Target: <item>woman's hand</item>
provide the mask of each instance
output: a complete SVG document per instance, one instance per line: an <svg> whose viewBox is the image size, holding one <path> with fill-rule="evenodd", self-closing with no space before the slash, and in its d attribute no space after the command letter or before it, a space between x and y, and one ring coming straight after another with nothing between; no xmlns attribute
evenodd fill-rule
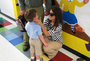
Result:
<svg viewBox="0 0 90 61"><path fill-rule="evenodd" d="M50 36L50 34L45 28L41 20L41 16L39 19L37 19L36 23L40 25L43 33L45 36Z"/></svg>
<svg viewBox="0 0 90 61"><path fill-rule="evenodd" d="M41 17L37 19L36 23L40 25L42 24Z"/></svg>

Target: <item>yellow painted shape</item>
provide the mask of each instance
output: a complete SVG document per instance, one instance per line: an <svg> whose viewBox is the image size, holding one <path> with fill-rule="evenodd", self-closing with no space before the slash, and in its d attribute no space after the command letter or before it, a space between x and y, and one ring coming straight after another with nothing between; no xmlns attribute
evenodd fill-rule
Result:
<svg viewBox="0 0 90 61"><path fill-rule="evenodd" d="M71 35L63 31L62 35L63 37L63 43L68 46L68 47L73 45L73 43L75 40L74 36Z"/></svg>
<svg viewBox="0 0 90 61"><path fill-rule="evenodd" d="M60 7L63 7L63 11L67 11L66 12L68 11L73 14L74 14L75 10L74 12L75 9L75 6L81 7L84 6L84 2L78 2L78 0L74 0L70 2L67 0L61 0L60 3Z"/></svg>
<svg viewBox="0 0 90 61"><path fill-rule="evenodd" d="M77 37L75 37L75 43L73 44L76 44L75 50L83 54L84 55L85 55L90 58L90 51L87 50L85 44L86 44L90 43Z"/></svg>
<svg viewBox="0 0 90 61"><path fill-rule="evenodd" d="M18 0L12 0L14 10L15 20L20 14L20 10L19 6L16 6L16 2L17 4Z"/></svg>
<svg viewBox="0 0 90 61"><path fill-rule="evenodd" d="M50 60L46 55L42 54L43 55L39 56L43 58L43 61L49 61Z"/></svg>
<svg viewBox="0 0 90 61"><path fill-rule="evenodd" d="M86 44L90 43L86 41L77 37L63 31L62 35L63 37L63 43L67 46L76 51L90 58L90 51L87 50L85 44Z"/></svg>

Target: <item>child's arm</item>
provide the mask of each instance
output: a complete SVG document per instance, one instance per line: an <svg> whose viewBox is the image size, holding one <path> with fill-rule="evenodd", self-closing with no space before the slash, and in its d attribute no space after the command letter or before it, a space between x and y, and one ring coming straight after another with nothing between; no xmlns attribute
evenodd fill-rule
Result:
<svg viewBox="0 0 90 61"><path fill-rule="evenodd" d="M86 4L90 1L88 0L85 0L83 1L85 5Z"/></svg>
<svg viewBox="0 0 90 61"><path fill-rule="evenodd" d="M45 41L43 35L39 35L39 37L43 44L47 47L48 47L48 45Z"/></svg>

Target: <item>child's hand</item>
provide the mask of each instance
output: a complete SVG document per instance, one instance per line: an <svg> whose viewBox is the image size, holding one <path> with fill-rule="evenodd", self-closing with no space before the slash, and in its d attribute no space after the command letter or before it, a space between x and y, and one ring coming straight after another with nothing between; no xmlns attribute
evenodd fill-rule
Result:
<svg viewBox="0 0 90 61"><path fill-rule="evenodd" d="M44 13L45 16L49 15L49 14L46 10Z"/></svg>
<svg viewBox="0 0 90 61"><path fill-rule="evenodd" d="M86 4L90 1L88 0L85 0L83 1L85 5Z"/></svg>
<svg viewBox="0 0 90 61"><path fill-rule="evenodd" d="M44 47L48 47L48 44L47 43L43 44L46 46Z"/></svg>
<svg viewBox="0 0 90 61"><path fill-rule="evenodd" d="M23 15L25 14L25 10L21 10L20 12L22 16Z"/></svg>

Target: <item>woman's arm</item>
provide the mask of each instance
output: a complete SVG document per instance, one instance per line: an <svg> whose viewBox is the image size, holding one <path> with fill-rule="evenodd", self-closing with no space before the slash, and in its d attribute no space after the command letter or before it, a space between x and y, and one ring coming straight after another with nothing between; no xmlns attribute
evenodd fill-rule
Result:
<svg viewBox="0 0 90 61"><path fill-rule="evenodd" d="M41 21L41 16L37 21L36 23L40 25L43 32L45 36L50 36L50 34L45 28L42 22Z"/></svg>
<svg viewBox="0 0 90 61"><path fill-rule="evenodd" d="M42 22L40 25L45 36L50 36L50 34L45 28Z"/></svg>

